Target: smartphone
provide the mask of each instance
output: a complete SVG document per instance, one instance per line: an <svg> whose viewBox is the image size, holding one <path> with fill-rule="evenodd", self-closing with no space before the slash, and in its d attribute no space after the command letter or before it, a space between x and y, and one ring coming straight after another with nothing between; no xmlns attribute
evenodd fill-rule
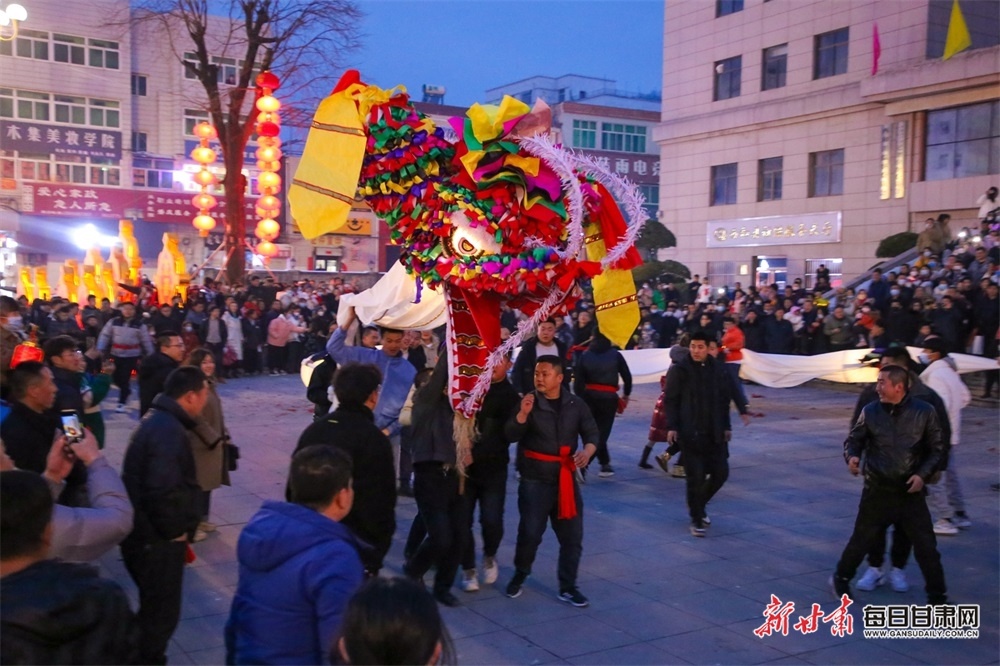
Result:
<svg viewBox="0 0 1000 666"><path fill-rule="evenodd" d="M84 432L76 412L69 410L61 412L62 429L69 443L75 443L83 440Z"/></svg>

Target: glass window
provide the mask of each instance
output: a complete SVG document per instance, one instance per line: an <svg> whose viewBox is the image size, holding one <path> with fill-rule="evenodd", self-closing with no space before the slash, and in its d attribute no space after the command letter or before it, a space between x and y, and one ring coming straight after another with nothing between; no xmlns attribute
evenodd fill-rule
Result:
<svg viewBox="0 0 1000 666"><path fill-rule="evenodd" d="M116 70L119 69L119 46L117 42L95 39L88 39L89 62L90 66Z"/></svg>
<svg viewBox="0 0 1000 666"><path fill-rule="evenodd" d="M54 61L67 63L85 65L85 46L86 40L82 37L78 37L60 34L53 34L53 49Z"/></svg>
<svg viewBox="0 0 1000 666"><path fill-rule="evenodd" d="M218 83L226 85L236 85L238 72L236 60L231 58L212 57L213 64L217 66L217 79Z"/></svg>
<svg viewBox="0 0 1000 666"><path fill-rule="evenodd" d="M208 113L190 109L184 109L184 129L185 135L194 136L194 128L198 123L209 120Z"/></svg>
<svg viewBox="0 0 1000 666"><path fill-rule="evenodd" d="M783 157L775 157L759 160L758 165L758 201L782 200L783 161Z"/></svg>
<svg viewBox="0 0 1000 666"><path fill-rule="evenodd" d="M594 149L596 146L596 121L573 120L573 148Z"/></svg>
<svg viewBox="0 0 1000 666"><path fill-rule="evenodd" d="M131 76L131 94L135 96L147 96L147 77L143 75L133 74Z"/></svg>
<svg viewBox="0 0 1000 666"><path fill-rule="evenodd" d="M119 103L116 101L95 99L91 98L89 101L89 110L90 124L94 126L115 128L120 127L120 118Z"/></svg>
<svg viewBox="0 0 1000 666"><path fill-rule="evenodd" d="M6 88L0 88L0 117L7 118L14 118L14 94L12 89Z"/></svg>
<svg viewBox="0 0 1000 666"><path fill-rule="evenodd" d="M781 88L786 85L787 57L787 44L781 44L763 50L762 65L762 77L761 90L767 90Z"/></svg>
<svg viewBox="0 0 1000 666"><path fill-rule="evenodd" d="M196 54L192 52L185 52L183 61L184 75L185 79L193 80L198 79L193 68L198 68L199 62Z"/></svg>
<svg viewBox="0 0 1000 666"><path fill-rule="evenodd" d="M86 98L61 95L54 95L55 118L56 122L76 124L86 124Z"/></svg>
<svg viewBox="0 0 1000 666"><path fill-rule="evenodd" d="M0 42L0 55L9 56L16 55L17 57L44 60L49 60L49 33L25 29L19 29L17 38L12 41L6 41Z"/></svg>
<svg viewBox="0 0 1000 666"><path fill-rule="evenodd" d="M742 56L738 56L715 62L714 67L714 100L718 101L738 97L741 91L741 68Z"/></svg>
<svg viewBox="0 0 1000 666"><path fill-rule="evenodd" d="M21 119L47 121L51 118L49 114L50 96L46 93L40 93L28 91L16 91L17 103L17 117Z"/></svg>
<svg viewBox="0 0 1000 666"><path fill-rule="evenodd" d="M810 153L810 197L843 195L844 149Z"/></svg>
<svg viewBox="0 0 1000 666"><path fill-rule="evenodd" d="M994 101L928 112L925 153L925 179L930 181L1000 173L1000 101Z"/></svg>
<svg viewBox="0 0 1000 666"><path fill-rule="evenodd" d="M735 204L737 200L737 163L731 163L711 167L711 200L710 205L714 206L719 205Z"/></svg>
<svg viewBox="0 0 1000 666"><path fill-rule="evenodd" d="M848 27L814 36L814 79L818 79L846 73L847 67L849 32Z"/></svg>
<svg viewBox="0 0 1000 666"><path fill-rule="evenodd" d="M655 184L640 185L639 189L645 200L644 209L646 215L650 218L655 219L659 206L659 186Z"/></svg>
<svg viewBox="0 0 1000 666"><path fill-rule="evenodd" d="M147 134L143 132L132 132L132 151L138 153L143 153L147 152Z"/></svg>
<svg viewBox="0 0 1000 666"><path fill-rule="evenodd" d="M638 153L644 153L646 144L646 127L620 123L602 123L602 133L601 150Z"/></svg>
<svg viewBox="0 0 1000 666"><path fill-rule="evenodd" d="M716 0L716 17L719 17L742 11L744 3L743 0Z"/></svg>
<svg viewBox="0 0 1000 666"><path fill-rule="evenodd" d="M823 259L807 259L805 263L806 272L805 275L805 289L812 289L816 287L818 269L822 266L829 272L829 287L834 288L841 286L843 277L842 272L842 258L827 258Z"/></svg>

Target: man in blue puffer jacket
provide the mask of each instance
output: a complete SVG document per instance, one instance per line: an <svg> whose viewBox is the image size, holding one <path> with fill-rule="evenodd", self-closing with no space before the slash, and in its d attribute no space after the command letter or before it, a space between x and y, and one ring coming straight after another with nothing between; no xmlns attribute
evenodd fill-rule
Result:
<svg viewBox="0 0 1000 666"><path fill-rule="evenodd" d="M290 502L267 501L242 531L238 542L239 580L225 632L226 664L325 664L348 602L362 583L364 575L358 549L364 547L341 522L353 505L352 464L348 454L329 446L310 446L293 455L288 481Z"/></svg>

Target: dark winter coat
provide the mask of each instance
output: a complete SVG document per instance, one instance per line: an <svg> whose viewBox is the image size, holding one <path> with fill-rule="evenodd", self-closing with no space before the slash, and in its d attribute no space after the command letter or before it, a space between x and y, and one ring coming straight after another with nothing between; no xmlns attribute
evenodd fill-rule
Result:
<svg viewBox="0 0 1000 666"><path fill-rule="evenodd" d="M597 445L600 435L590 410L581 398L562 388L560 394L559 412L555 412L541 393L535 391L535 400L533 408L524 424L517 423L516 413L506 422L505 433L509 442L517 441L517 468L523 478L554 484L558 482L561 467L556 463L525 458L525 449L548 455L559 455L560 446L570 446L570 453L576 453L581 438L584 445L588 443Z"/></svg>
<svg viewBox="0 0 1000 666"><path fill-rule="evenodd" d="M6 664L138 664L138 626L125 594L116 582L100 578L96 568L88 565L51 560L44 560L0 579L0 628L0 662Z"/></svg>
<svg viewBox="0 0 1000 666"><path fill-rule="evenodd" d="M47 457L52 445L56 430L62 428L58 411L53 409L43 413L38 413L18 401L10 404L11 412L0 424L0 437L3 441L6 452L19 469L41 473L45 471ZM86 466L78 459L66 480L67 485L60 499L62 503L77 504L79 499L85 498Z"/></svg>
<svg viewBox="0 0 1000 666"><path fill-rule="evenodd" d="M174 399L159 394L154 400L152 408L133 433L127 448L122 466L122 477L135 511L133 531L124 542L139 545L173 540L183 535L193 536L201 519L202 490L198 482L194 459L187 434L197 424Z"/></svg>
<svg viewBox="0 0 1000 666"><path fill-rule="evenodd" d="M926 482L937 469L944 452L944 442L939 421L933 407L927 403L907 395L898 405L890 405L880 402L872 402L865 406L844 444L844 460L856 457L864 459L863 475L867 486L907 493L907 480L916 473Z"/></svg>
<svg viewBox="0 0 1000 666"><path fill-rule="evenodd" d="M518 410L521 397L506 378L501 381L492 383L483 400L481 408L476 417L476 424L479 435L472 448L473 462L471 469L477 469L477 465L500 464L506 466L510 462L509 448L510 444L504 434L504 429L507 422Z"/></svg>
<svg viewBox="0 0 1000 666"><path fill-rule="evenodd" d="M143 359L138 370L138 382L140 402L140 416L145 415L152 405L155 397L162 392L167 376L175 369L179 367L179 363L160 351L156 351L155 353Z"/></svg>
<svg viewBox="0 0 1000 666"><path fill-rule="evenodd" d="M351 406L342 404L335 411L307 427L300 437L295 452L312 445L329 445L345 451L353 459L353 485L355 496L352 510L342 523L371 547L360 554L366 570L373 573L378 571L389 548L395 531L396 479L392 447L387 436L375 426L373 412L365 406Z"/></svg>
<svg viewBox="0 0 1000 666"><path fill-rule="evenodd" d="M511 376L515 388L523 395L534 390L534 374L537 357L537 338L532 338L521 345ZM566 346L556 337L553 341L558 351L558 356L566 363L568 358ZM564 374L564 386L568 388L571 373L567 370Z"/></svg>
<svg viewBox="0 0 1000 666"><path fill-rule="evenodd" d="M732 429L730 418L730 402L735 402L740 413L747 414L746 403L724 363L709 356L700 365L689 356L670 366L666 378L664 399L668 431L677 431L682 447L695 444L725 446L726 432ZM699 427L697 416L699 409L707 409L710 416L707 430Z"/></svg>
<svg viewBox="0 0 1000 666"><path fill-rule="evenodd" d="M359 544L350 529L305 506L267 500L241 532L238 543L239 581L225 630L227 664L326 664L348 602L363 582L364 572L358 554Z"/></svg>

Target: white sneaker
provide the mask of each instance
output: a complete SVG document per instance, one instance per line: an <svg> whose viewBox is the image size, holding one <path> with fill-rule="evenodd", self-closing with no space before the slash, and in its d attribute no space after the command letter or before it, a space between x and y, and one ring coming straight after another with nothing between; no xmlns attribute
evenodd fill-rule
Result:
<svg viewBox="0 0 1000 666"><path fill-rule="evenodd" d="M216 531L218 526L213 523L207 521L203 521L199 524L198 529L207 533Z"/></svg>
<svg viewBox="0 0 1000 666"><path fill-rule="evenodd" d="M192 541L196 543L203 541L208 538L208 533L200 529L197 529L193 538Z"/></svg>
<svg viewBox="0 0 1000 666"><path fill-rule="evenodd" d="M858 580L855 586L858 590L869 591L873 590L884 582L884 579L881 572L878 568L870 566Z"/></svg>
<svg viewBox="0 0 1000 666"><path fill-rule="evenodd" d="M958 528L954 526L950 520L942 518L938 520L934 523L933 530L936 535L946 535L950 536L957 535L959 532Z"/></svg>
<svg viewBox="0 0 1000 666"><path fill-rule="evenodd" d="M122 413L126 413L127 409L126 405L119 403L115 411L120 414Z"/></svg>
<svg viewBox="0 0 1000 666"><path fill-rule="evenodd" d="M888 575L892 589L896 592L902 593L909 591L909 585L904 571L898 568L892 567Z"/></svg>
<svg viewBox="0 0 1000 666"><path fill-rule="evenodd" d="M475 569L465 570L461 588L468 593L476 592L480 589L477 577L477 573Z"/></svg>
<svg viewBox="0 0 1000 666"><path fill-rule="evenodd" d="M495 557L485 556L483 560L484 577L483 581L485 584L492 585L498 580L499 569Z"/></svg>

